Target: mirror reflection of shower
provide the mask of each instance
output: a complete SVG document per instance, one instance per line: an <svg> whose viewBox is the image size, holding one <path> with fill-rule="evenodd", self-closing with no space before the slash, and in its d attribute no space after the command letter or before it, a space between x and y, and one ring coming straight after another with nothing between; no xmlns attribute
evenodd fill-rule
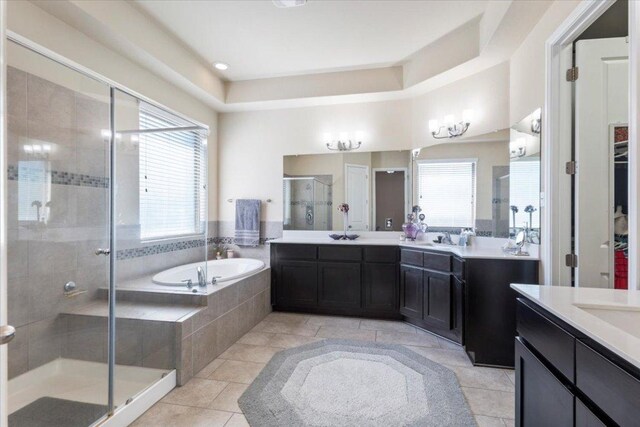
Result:
<svg viewBox="0 0 640 427"><path fill-rule="evenodd" d="M283 208L284 216L284 230L332 230L332 184L333 180L331 175L318 175L314 176L285 176L283 180L284 192L284 204Z"/></svg>

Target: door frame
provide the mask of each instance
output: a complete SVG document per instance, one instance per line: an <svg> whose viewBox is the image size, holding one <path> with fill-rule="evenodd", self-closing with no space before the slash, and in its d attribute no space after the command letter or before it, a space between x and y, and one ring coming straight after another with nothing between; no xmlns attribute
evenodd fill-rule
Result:
<svg viewBox="0 0 640 427"><path fill-rule="evenodd" d="M7 208L8 202L7 151L6 104L6 16L7 9L5 1L0 1L0 325L6 325L8 321L7 290L7 274L8 222ZM8 345L0 345L0 427L6 427L8 422Z"/></svg>
<svg viewBox="0 0 640 427"><path fill-rule="evenodd" d="M372 168L371 173L372 177L371 192L372 193L371 200L372 198L371 209L372 213L371 226L375 227L377 218L376 199L376 173L386 171L399 171L404 172L405 176L404 185L404 211L405 216L411 212L409 177L408 167L392 167L390 168ZM375 228L369 231L376 231Z"/></svg>
<svg viewBox="0 0 640 427"><path fill-rule="evenodd" d="M364 168L366 171L367 190L366 199L366 229L362 231L371 231L371 208L370 210L371 202L371 184L370 167L367 165L363 165L351 163L345 163L344 166L345 199L345 203L348 203L347 198L349 181L348 183L348 171L349 167L353 167Z"/></svg>
<svg viewBox="0 0 640 427"><path fill-rule="evenodd" d="M591 0L580 3L548 39L545 45L546 68L545 73L545 99L543 113L542 142L543 153L542 170L543 186L542 199L544 209L541 216L542 224L541 252L542 268L542 283L549 285L567 285L564 259L571 234L570 212L562 202L570 198L570 185L566 186L565 162L572 160L565 146L570 143L571 128L562 119L562 114L571 103L570 90L563 89L566 69L571 65L563 55L566 48L574 42L582 32L606 11L616 0L595 1ZM637 194L640 189L640 174L638 170L640 155L638 144L640 133L638 127L640 116L640 39L640 4L629 2L629 86L630 90L629 103L629 194ZM630 289L639 289L640 269L640 243L638 237L640 222L640 205L636 197L629 197L629 277Z"/></svg>

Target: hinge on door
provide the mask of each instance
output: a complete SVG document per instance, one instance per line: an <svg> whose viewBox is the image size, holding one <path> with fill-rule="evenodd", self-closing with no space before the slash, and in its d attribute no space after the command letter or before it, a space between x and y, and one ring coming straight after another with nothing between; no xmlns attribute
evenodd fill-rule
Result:
<svg viewBox="0 0 640 427"><path fill-rule="evenodd" d="M577 67L573 67L566 70L566 80L569 82L574 82L578 79L579 75L579 68Z"/></svg>
<svg viewBox="0 0 640 427"><path fill-rule="evenodd" d="M567 267L576 268L578 267L578 257L575 253L565 254L565 263Z"/></svg>
<svg viewBox="0 0 640 427"><path fill-rule="evenodd" d="M571 175L575 175L577 171L577 165L576 161L568 161L570 162L566 162L565 169L566 174Z"/></svg>

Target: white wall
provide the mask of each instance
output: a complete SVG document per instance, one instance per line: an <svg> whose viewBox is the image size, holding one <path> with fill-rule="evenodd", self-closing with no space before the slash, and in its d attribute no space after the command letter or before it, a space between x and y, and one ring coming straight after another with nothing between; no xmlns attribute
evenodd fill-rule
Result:
<svg viewBox="0 0 640 427"><path fill-rule="evenodd" d="M545 43L550 36L576 7L581 2L577 0L558 0L552 4L519 48L515 51L510 60L509 99L510 103L509 112L509 124L513 125L538 108L542 107L544 103L545 85Z"/></svg>
<svg viewBox="0 0 640 427"><path fill-rule="evenodd" d="M27 1L7 2L8 16L7 29L31 40L36 43L61 55L155 101L209 126L211 133L209 139L209 197L211 201L209 209L209 219L217 219L217 172L217 113L196 99L159 77L154 73L132 62L82 33Z"/></svg>

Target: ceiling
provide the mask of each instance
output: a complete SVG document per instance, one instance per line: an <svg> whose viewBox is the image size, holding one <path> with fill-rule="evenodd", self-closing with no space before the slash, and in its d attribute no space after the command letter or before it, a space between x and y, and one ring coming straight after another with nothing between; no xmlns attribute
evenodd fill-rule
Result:
<svg viewBox="0 0 640 427"><path fill-rule="evenodd" d="M309 0L305 6L285 9L275 7L271 0L221 1L173 1L134 0L136 6L170 31L190 49L208 63L219 61L229 64L229 69L223 72L216 71L223 79L233 81L383 67L402 63L407 57L448 33L482 14L489 3L484 0L462 1L348 0Z"/></svg>

